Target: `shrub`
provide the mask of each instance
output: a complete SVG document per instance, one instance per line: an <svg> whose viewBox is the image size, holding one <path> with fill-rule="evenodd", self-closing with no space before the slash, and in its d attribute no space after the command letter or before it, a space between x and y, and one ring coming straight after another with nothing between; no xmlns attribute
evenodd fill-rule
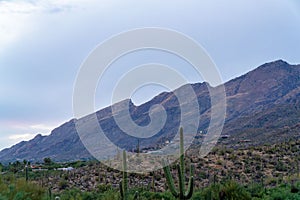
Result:
<svg viewBox="0 0 300 200"><path fill-rule="evenodd" d="M9 199L1 194L0 195L0 200L7 200Z"/></svg>
<svg viewBox="0 0 300 200"><path fill-rule="evenodd" d="M229 199L227 200L236 199L241 199L245 200L249 199L250 200L251 198L250 194L246 191L244 187L241 186L237 183L233 181L228 181L230 182L225 183L225 185L224 185L219 193L220 200L221 199Z"/></svg>
<svg viewBox="0 0 300 200"><path fill-rule="evenodd" d="M5 183L1 181L0 184L0 189L1 187L0 194L0 200L4 199L15 200L40 200L44 198L45 196L45 190L39 186L29 182L26 182L25 179L19 179L15 181L14 180L7 183Z"/></svg>
<svg viewBox="0 0 300 200"><path fill-rule="evenodd" d="M194 196L193 195L193 199L198 200L216 199L231 200L242 200L240 199L246 200L251 199L250 193L243 187L239 185L236 182L232 181L227 181L224 185L218 184L214 184L205 189L201 191L196 192Z"/></svg>
<svg viewBox="0 0 300 200"><path fill-rule="evenodd" d="M210 186L201 191L199 191L195 192L194 196L193 197L194 200L206 200L215 199L219 199L219 193L221 186L221 184L214 184Z"/></svg>
<svg viewBox="0 0 300 200"><path fill-rule="evenodd" d="M112 186L109 184L99 184L97 187L97 191L100 193L105 193L103 192L108 191L112 189Z"/></svg>
<svg viewBox="0 0 300 200"><path fill-rule="evenodd" d="M300 194L298 193L292 193L291 191L291 187L289 186L280 186L269 190L269 194L267 199L276 200L290 199L292 200L296 199L294 200L300 199Z"/></svg>
<svg viewBox="0 0 300 200"><path fill-rule="evenodd" d="M65 180L61 180L58 185L60 190L63 190L67 188L68 186L68 182Z"/></svg>
<svg viewBox="0 0 300 200"><path fill-rule="evenodd" d="M251 195L251 197L262 198L264 194L265 190L262 186L261 184L251 184L251 185L247 190Z"/></svg>

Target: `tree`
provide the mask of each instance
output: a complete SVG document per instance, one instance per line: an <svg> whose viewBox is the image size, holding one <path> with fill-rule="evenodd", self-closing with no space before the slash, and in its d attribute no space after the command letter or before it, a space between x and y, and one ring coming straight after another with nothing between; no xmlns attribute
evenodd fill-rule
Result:
<svg viewBox="0 0 300 200"><path fill-rule="evenodd" d="M51 158L47 157L48 158L44 158L44 163L45 165L49 165L53 163L52 162Z"/></svg>

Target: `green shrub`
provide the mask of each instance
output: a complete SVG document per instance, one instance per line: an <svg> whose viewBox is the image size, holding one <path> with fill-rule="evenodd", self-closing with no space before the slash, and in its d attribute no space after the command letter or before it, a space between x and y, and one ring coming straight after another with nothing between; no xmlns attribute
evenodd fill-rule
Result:
<svg viewBox="0 0 300 200"><path fill-rule="evenodd" d="M257 183L255 184L251 184L247 189L248 192L250 193L251 197L262 198L264 195L265 191L264 186L263 188L261 184L257 184Z"/></svg>
<svg viewBox="0 0 300 200"><path fill-rule="evenodd" d="M63 179L64 180L61 180L58 184L60 190L64 190L64 189L68 188L68 182L67 181Z"/></svg>
<svg viewBox="0 0 300 200"><path fill-rule="evenodd" d="M196 200L204 200L219 199L219 192L221 188L221 184L214 184L206 188L201 191L194 192L196 193L193 195L193 199Z"/></svg>
<svg viewBox="0 0 300 200"><path fill-rule="evenodd" d="M281 186L274 188L270 189L268 192L267 199L274 200L286 200L284 199L291 200L296 200L300 199L300 193L292 193L291 190L291 186L287 185L289 186Z"/></svg>
<svg viewBox="0 0 300 200"><path fill-rule="evenodd" d="M16 181L4 182L0 181L0 189L1 187L0 194L0 200L4 199L15 200L40 200L44 198L45 196L45 190L39 186L36 185L32 183L28 182L27 183L25 179L17 179Z"/></svg>
<svg viewBox="0 0 300 200"><path fill-rule="evenodd" d="M112 189L112 186L109 184L99 184L97 187L97 191L98 193L102 193L106 191L108 191Z"/></svg>
<svg viewBox="0 0 300 200"><path fill-rule="evenodd" d="M217 199L230 200L246 200L251 199L250 193L243 187L241 186L237 183L233 181L226 181L224 185L220 184L214 184L205 189L201 191L196 192L193 197L194 200L209 200L214 199L219 200Z"/></svg>
<svg viewBox="0 0 300 200"><path fill-rule="evenodd" d="M0 195L0 200L7 200L9 199L1 194Z"/></svg>
<svg viewBox="0 0 300 200"><path fill-rule="evenodd" d="M15 195L13 200L23 200L25 197L24 192L20 191L21 192L17 192L16 195Z"/></svg>
<svg viewBox="0 0 300 200"><path fill-rule="evenodd" d="M230 181L226 183L225 184L222 188L219 194L219 195L221 199L221 195L226 198L223 199L229 199L227 200L236 199L242 199L244 200L251 199L251 197L249 193L247 192L245 188L241 186L237 183L233 181Z"/></svg>

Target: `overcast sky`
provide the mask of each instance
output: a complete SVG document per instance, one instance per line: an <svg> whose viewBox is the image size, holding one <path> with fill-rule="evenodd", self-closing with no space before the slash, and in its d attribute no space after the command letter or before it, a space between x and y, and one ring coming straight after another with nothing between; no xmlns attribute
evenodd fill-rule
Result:
<svg viewBox="0 0 300 200"><path fill-rule="evenodd" d="M282 59L292 63L300 63L300 4L298 0L230 0L226 1L172 0L121 0L117 1L107 0L14 0L0 0L0 146L0 150L21 141L31 139L38 133L49 134L52 129L73 117L72 104L72 98L73 86L80 66L84 60L97 45L113 35L131 29L147 27L159 27L171 29L181 32L191 37L204 47L217 66L224 82L245 73L266 62ZM152 62L164 63L185 69L186 64L179 59L161 52L150 51L127 56L119 63L115 63L115 71L121 65L135 65ZM149 86L139 90L133 99L137 105L148 100L163 89L159 87ZM102 100L103 89L96 96L96 109L105 106L109 103ZM187 70L186 75L190 82L201 82L192 72ZM110 90L110 85L104 85L105 89Z"/></svg>

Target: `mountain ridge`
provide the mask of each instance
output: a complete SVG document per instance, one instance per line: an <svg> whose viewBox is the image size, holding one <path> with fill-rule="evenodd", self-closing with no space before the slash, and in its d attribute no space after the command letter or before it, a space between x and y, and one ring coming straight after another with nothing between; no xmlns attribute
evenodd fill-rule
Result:
<svg viewBox="0 0 300 200"><path fill-rule="evenodd" d="M282 60L277 60L272 62L266 63L243 75L224 83L227 99L227 109L225 125L222 134L231 136L223 143L232 147L241 146L240 140L250 140L252 145L256 145L262 143L274 143L282 140L280 136L287 138L299 137L300 125L299 118L300 120L300 65L291 65ZM52 130L50 135L46 136L38 135L30 141L23 141L9 148L3 149L0 153L0 162L7 162L25 159L35 161L40 161L45 157L50 157L54 160L59 161L65 161L85 159L91 159L92 157L84 147L77 133L74 121L82 119L71 119L71 120ZM149 101L137 106L129 99L123 101L129 101L129 108L132 119L139 125L147 125L149 122L149 109L152 105L159 104L164 106L170 116L166 121L170 123L165 125L162 131L149 139L141 140L141 146L148 149L150 143L154 144L171 139L177 131L179 124L178 117L181 113L178 109L178 101L173 92L163 92L154 97ZM122 148L131 149L136 145L136 141L131 137L121 132L113 121L111 108L118 103L95 112L101 126L111 140ZM200 107L199 113L201 114L200 125L198 131L206 131L209 124L210 102L208 87L211 87L206 82L190 84L193 88L197 96ZM186 85L183 85L175 90L183 90ZM86 116L82 118L89 118Z"/></svg>

